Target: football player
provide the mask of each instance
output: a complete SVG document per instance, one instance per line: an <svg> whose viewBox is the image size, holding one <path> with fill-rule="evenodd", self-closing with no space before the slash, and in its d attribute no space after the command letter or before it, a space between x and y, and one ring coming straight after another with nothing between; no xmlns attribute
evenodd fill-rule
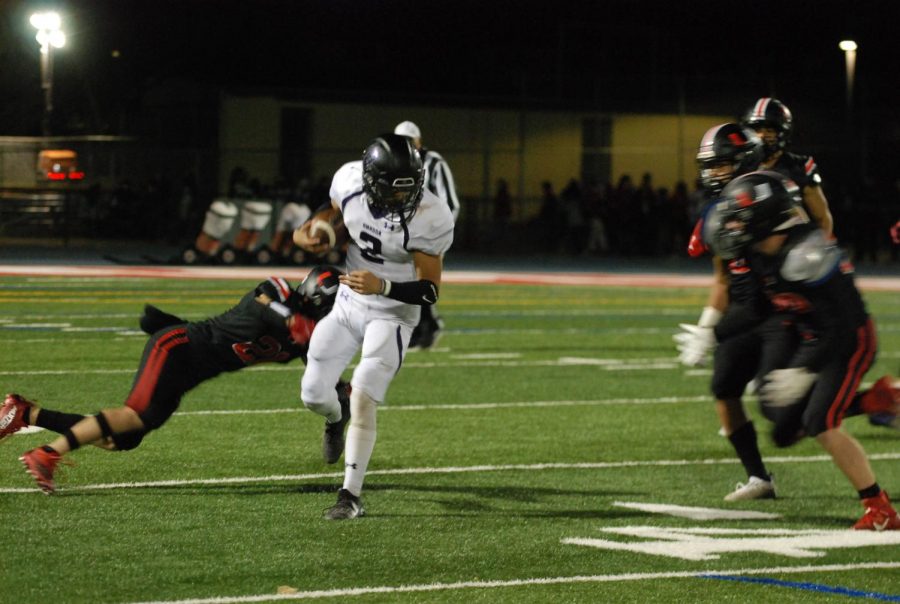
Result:
<svg viewBox="0 0 900 604"><path fill-rule="evenodd" d="M715 252L725 260L744 259L751 267L774 311L793 314L802 339L784 366L766 373L759 393L764 415L774 423L773 436L776 446L790 446L805 436L814 437L857 491L866 513L852 528L859 530L900 530L900 517L879 485L862 446L839 426L858 403L857 387L874 360L878 346L873 323L854 281L852 266L825 230L810 222L804 210L800 189L792 180L777 172L761 171L737 177L724 190L719 224L710 241Z"/></svg>
<svg viewBox="0 0 900 604"><path fill-rule="evenodd" d="M772 313L752 271L744 259L734 258L727 262L713 255L714 283L698 325L681 324L682 332L675 336L682 363L690 367L707 364L710 353L714 349L712 387L723 435L729 439L748 476L747 483L738 483L735 490L725 496L726 502L776 497L775 485L759 451L757 434L743 404L742 395L749 387L752 391L759 376L784 364L798 343L796 332L789 328L793 317ZM751 130L730 122L709 129L701 141L697 157L701 182L711 200L691 236L689 255L697 257L709 251L707 243L720 224L721 205L717 196L734 177L756 169L763 157L762 142ZM886 376L860 397L859 411L869 415L870 423L891 427L897 420L897 390L892 387L890 377Z"/></svg>
<svg viewBox="0 0 900 604"><path fill-rule="evenodd" d="M772 320L753 329L744 329L744 317L758 315L764 302L746 264L739 259L726 264L715 254L712 259L714 279L707 303L697 325L682 324L680 333L674 337L678 345L680 361L689 367L707 364L711 351L715 350L711 387L723 435L729 439L748 476L747 483L738 483L736 489L725 496L726 502L775 497L774 482L763 461L755 428L744 407L742 397L747 386L756 375L760 366L777 366L790 342L784 330ZM691 257L699 257L709 251L707 243L719 227L718 202L723 188L736 176L755 170L763 157L763 144L753 131L734 123L725 123L710 128L701 139L697 155L698 169L704 192L710 200L697 223L688 246Z"/></svg>
<svg viewBox="0 0 900 604"><path fill-rule="evenodd" d="M410 121L403 121L395 127L394 134L410 137L423 159L425 173L424 180L424 187L446 203L449 207L455 222L458 217L460 204L458 199L452 174L448 164L440 154L423 146L421 132L418 126ZM422 315L418 324L413 332L410 342L410 350L420 349L427 350L436 344L444 327L444 322L439 316L435 305L422 307Z"/></svg>
<svg viewBox="0 0 900 604"><path fill-rule="evenodd" d="M8 394L0 414L0 439L28 425L43 427L61 435L47 445L30 450L19 458L43 491L49 495L55 491L54 470L64 455L86 444L93 444L115 450L129 450L137 447L147 433L161 427L177 409L183 395L198 385L223 373L236 371L261 362L286 362L299 357L305 361L310 339L316 324L328 314L334 302L342 272L332 266L321 266L313 269L295 290L282 278L271 278L244 295L238 304L223 314L198 322L188 322L148 304L140 321L141 328L150 335L129 395L122 407L102 410L95 415L85 416L41 408L18 394ZM342 408L349 412L348 385L337 380L334 393Z"/></svg>
<svg viewBox="0 0 900 604"><path fill-rule="evenodd" d="M764 158L760 165L760 169L778 171L797 183L802 192L803 203L807 212L829 238L833 233L833 220L821 186L822 180L816 163L812 156L796 154L788 151L793 130L793 120L791 111L778 99L762 96L744 115L740 124L756 131L764 144Z"/></svg>
<svg viewBox="0 0 900 604"><path fill-rule="evenodd" d="M454 222L449 206L424 187L424 168L421 156L410 138L392 133L377 137L368 144L361 160L344 164L334 175L330 192L331 206L340 213L350 237L345 268L333 311L318 325L309 344L308 364L300 385L303 404L326 419L323 445L326 462L336 463L344 449L343 425L348 422L332 387L361 347L362 353L351 379L351 416L346 442L344 481L335 505L325 511L325 519L353 519L365 514L360 497L366 471L376 440L376 407L385 400L387 389L402 365L413 330L419 320L422 307L436 304L441 283L443 257L453 242ZM305 223L294 235L296 245L314 254L322 253L329 245L310 233L311 223Z"/></svg>

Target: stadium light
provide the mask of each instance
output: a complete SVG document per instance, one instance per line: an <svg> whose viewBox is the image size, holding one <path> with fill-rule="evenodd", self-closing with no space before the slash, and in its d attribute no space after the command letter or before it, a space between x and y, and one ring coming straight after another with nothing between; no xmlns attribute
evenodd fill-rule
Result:
<svg viewBox="0 0 900 604"><path fill-rule="evenodd" d="M62 28L62 21L60 15L55 12L43 12L30 15L30 24L37 30L36 39L41 46L41 62L42 88L44 92L44 113L42 125L43 136L50 136L50 127L53 108L52 94L53 78L53 61L52 54L54 48L62 48L65 44L66 38Z"/></svg>
<svg viewBox="0 0 900 604"><path fill-rule="evenodd" d="M848 114L852 111L853 92L853 88L855 72L856 52L858 47L856 42L852 40L842 40L839 44L839 48L844 52L846 69L846 99Z"/></svg>

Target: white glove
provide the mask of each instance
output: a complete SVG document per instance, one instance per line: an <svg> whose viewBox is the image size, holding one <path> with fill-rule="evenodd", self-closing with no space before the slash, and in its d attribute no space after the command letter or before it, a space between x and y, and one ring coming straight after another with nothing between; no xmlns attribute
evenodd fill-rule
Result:
<svg viewBox="0 0 900 604"><path fill-rule="evenodd" d="M687 324L680 324L681 332L674 335L672 339L676 342L679 353L679 361L684 365L693 367L706 365L709 361L710 354L717 344L713 328Z"/></svg>
<svg viewBox="0 0 900 604"><path fill-rule="evenodd" d="M673 340L676 342L679 353L679 361L686 366L704 366L709 360L709 354L717 344L713 329L722 317L722 312L711 306L707 306L703 310L697 325L680 324L681 332L673 336Z"/></svg>
<svg viewBox="0 0 900 604"><path fill-rule="evenodd" d="M798 368L779 369L769 372L764 379L764 383L759 392L764 405L782 407L790 405L801 399L810 389L818 376L807 369L802 367Z"/></svg>

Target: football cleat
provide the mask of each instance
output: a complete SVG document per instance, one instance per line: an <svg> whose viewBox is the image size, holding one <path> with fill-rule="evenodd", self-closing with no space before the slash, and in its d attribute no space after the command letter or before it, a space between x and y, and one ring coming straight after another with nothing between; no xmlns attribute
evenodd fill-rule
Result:
<svg viewBox="0 0 900 604"><path fill-rule="evenodd" d="M861 519L854 524L853 529L858 530L871 530L875 531L894 530L900 530L900 516L892 506L886 492L883 491L874 497L863 499L862 503L865 508L865 513Z"/></svg>
<svg viewBox="0 0 900 604"><path fill-rule="evenodd" d="M61 456L54 451L48 451L43 448L37 448L24 453L19 459L24 465L26 470L35 480L43 492L48 495L53 494L55 490L55 486L53 475L57 465L61 461Z"/></svg>
<svg viewBox="0 0 900 604"><path fill-rule="evenodd" d="M30 409L33 405L32 402L17 394L7 394L3 405L0 409L0 440L28 425L26 420Z"/></svg>
<svg viewBox="0 0 900 604"><path fill-rule="evenodd" d="M326 423L323 438L323 459L328 464L333 464L337 462L343 453L345 446L344 430L351 417L349 394L350 388L350 384L339 383L338 387L341 410L342 414L341 419L333 423ZM344 394L340 393L341 388L344 388Z"/></svg>
<svg viewBox="0 0 900 604"><path fill-rule="evenodd" d="M773 477L770 476L770 480L767 481L755 476L751 476L747 483L737 483L735 490L724 497L724 501L732 502L739 501L761 499L772 499L776 498L776 492Z"/></svg>
<svg viewBox="0 0 900 604"><path fill-rule="evenodd" d="M365 516L365 511L360 498L354 495L349 491L343 488L338 491L338 498L336 504L325 510L324 519L333 520L345 520Z"/></svg>
<svg viewBox="0 0 900 604"><path fill-rule="evenodd" d="M892 376L885 375L874 383L868 391L861 395L860 404L862 411L868 415L870 424L892 428L900 428L900 420L898 416L900 412L900 389L894 387Z"/></svg>

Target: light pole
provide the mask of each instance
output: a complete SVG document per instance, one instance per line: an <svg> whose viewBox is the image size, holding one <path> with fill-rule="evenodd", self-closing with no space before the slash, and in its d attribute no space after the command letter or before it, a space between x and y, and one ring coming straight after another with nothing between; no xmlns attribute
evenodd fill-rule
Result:
<svg viewBox="0 0 900 604"><path fill-rule="evenodd" d="M846 77L846 99L848 114L852 113L853 97L853 89L855 70L857 43L852 40L844 40L839 43L839 48L845 53Z"/></svg>
<svg viewBox="0 0 900 604"><path fill-rule="evenodd" d="M51 119L53 108L52 92L53 78L53 69L52 52L53 48L60 48L64 46L66 40L65 35L61 29L61 19L58 13L54 12L33 13L30 18L31 25L37 29L36 39L41 46L41 62L42 88L44 92L44 114L42 124L42 132L45 137L50 135Z"/></svg>

